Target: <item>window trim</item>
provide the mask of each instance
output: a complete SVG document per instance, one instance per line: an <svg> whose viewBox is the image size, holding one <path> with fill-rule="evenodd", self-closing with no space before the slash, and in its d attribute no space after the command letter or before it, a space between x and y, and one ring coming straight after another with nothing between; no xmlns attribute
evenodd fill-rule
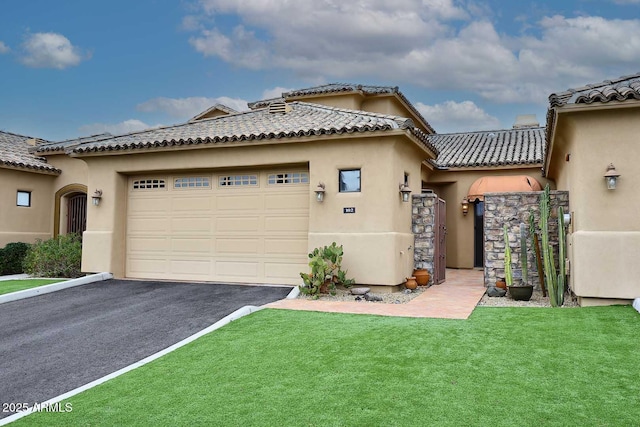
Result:
<svg viewBox="0 0 640 427"><path fill-rule="evenodd" d="M17 190L16 197L16 206L19 207L31 207L32 205L32 191L24 190ZM21 204L20 201L20 196L22 195L26 195L27 199L27 204Z"/></svg>
<svg viewBox="0 0 640 427"><path fill-rule="evenodd" d="M338 183L339 193L358 193L362 192L362 173L361 168L352 168L348 169L338 169ZM358 190L353 190L343 189L341 184L342 182L341 175L345 172L358 172Z"/></svg>

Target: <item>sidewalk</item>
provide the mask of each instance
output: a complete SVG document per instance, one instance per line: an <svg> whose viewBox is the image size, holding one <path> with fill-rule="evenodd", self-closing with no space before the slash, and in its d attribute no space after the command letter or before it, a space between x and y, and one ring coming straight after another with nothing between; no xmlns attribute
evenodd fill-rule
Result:
<svg viewBox="0 0 640 427"><path fill-rule="evenodd" d="M0 281L14 280L25 279L29 277L27 274L15 274L17 275L12 275L0 276Z"/></svg>
<svg viewBox="0 0 640 427"><path fill-rule="evenodd" d="M329 312L405 317L428 318L463 319L468 318L484 294L486 289L483 282L483 271L469 270L447 269L446 274L446 281L439 285L433 285L422 294L406 304L390 304L342 301L316 301L300 299L287 299L274 302L266 305L267 308Z"/></svg>

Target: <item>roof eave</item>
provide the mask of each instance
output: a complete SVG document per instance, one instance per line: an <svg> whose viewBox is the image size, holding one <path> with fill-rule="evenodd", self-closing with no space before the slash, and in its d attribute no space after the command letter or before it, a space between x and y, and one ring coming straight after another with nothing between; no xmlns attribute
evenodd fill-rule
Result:
<svg viewBox="0 0 640 427"><path fill-rule="evenodd" d="M20 171L25 172L35 173L47 175L58 176L63 172L59 169L55 168L38 167L38 166L22 164L17 164L10 162L6 162L0 161L0 168Z"/></svg>

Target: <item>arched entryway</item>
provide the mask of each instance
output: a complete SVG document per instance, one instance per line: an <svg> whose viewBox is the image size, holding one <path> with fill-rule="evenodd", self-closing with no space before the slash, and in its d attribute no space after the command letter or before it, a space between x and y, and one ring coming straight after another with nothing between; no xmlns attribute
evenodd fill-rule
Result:
<svg viewBox="0 0 640 427"><path fill-rule="evenodd" d="M77 233L81 235L86 229L87 195L87 186L82 184L70 184L58 190L55 195L54 236L58 236L60 234Z"/></svg>
<svg viewBox="0 0 640 427"><path fill-rule="evenodd" d="M541 191L542 187L536 179L532 177L524 175L515 175L513 176L486 176L478 179L470 186L467 197L468 201L473 204L474 210L474 267L484 267L484 193L491 193L522 192L537 191Z"/></svg>

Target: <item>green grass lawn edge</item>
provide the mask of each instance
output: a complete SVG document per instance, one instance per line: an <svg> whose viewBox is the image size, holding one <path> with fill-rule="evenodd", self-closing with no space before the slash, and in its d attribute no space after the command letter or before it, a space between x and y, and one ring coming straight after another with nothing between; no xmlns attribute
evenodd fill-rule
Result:
<svg viewBox="0 0 640 427"><path fill-rule="evenodd" d="M0 295L6 294L23 290L65 281L66 279L18 279L14 280L10 280L0 281Z"/></svg>
<svg viewBox="0 0 640 427"><path fill-rule="evenodd" d="M184 425L425 426L489 425L494 426L606 426L637 425L640 415L640 354L637 350L638 313L629 306L566 309L530 308L477 308L468 320L417 319L265 309L236 321L160 359L67 400L73 411L65 413L36 413L11 424L16 426L65 425Z"/></svg>

